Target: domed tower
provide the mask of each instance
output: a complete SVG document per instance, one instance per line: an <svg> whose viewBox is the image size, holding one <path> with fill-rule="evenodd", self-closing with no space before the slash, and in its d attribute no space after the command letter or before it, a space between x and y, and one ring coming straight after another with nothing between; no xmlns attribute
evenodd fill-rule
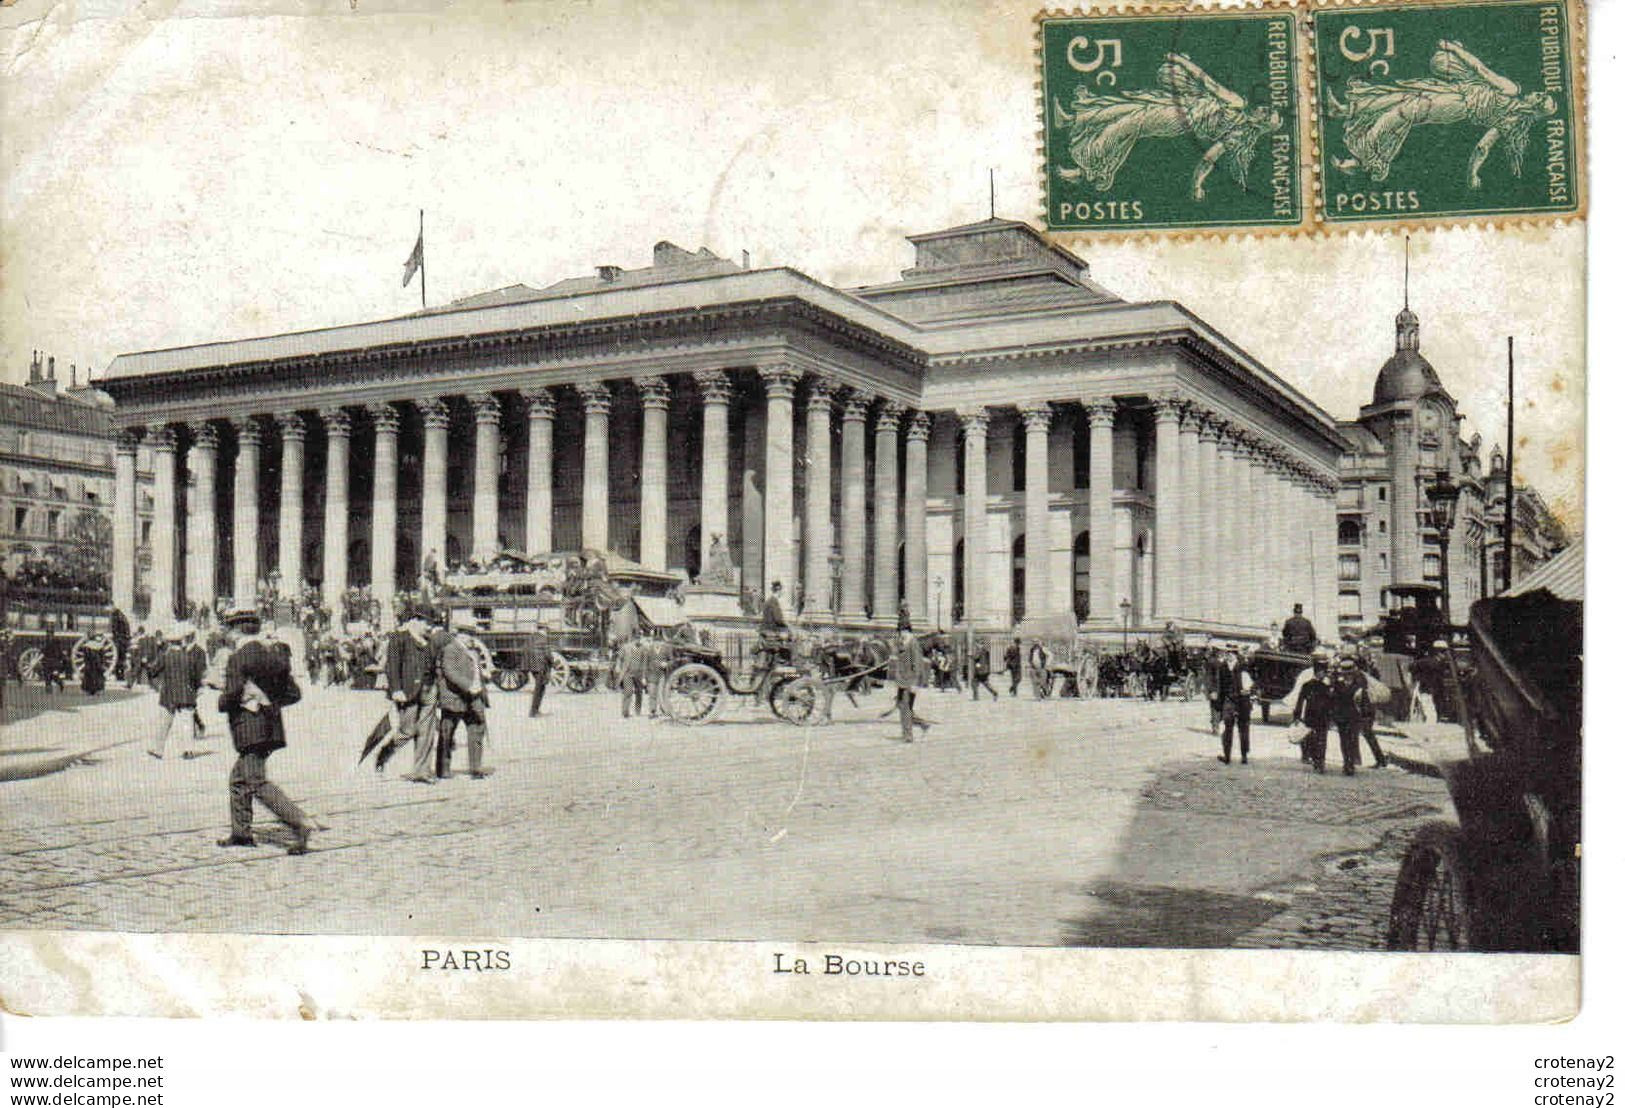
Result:
<svg viewBox="0 0 1625 1108"><path fill-rule="evenodd" d="M1461 466L1454 449L1457 423L1455 401L1445 389L1435 369L1420 350L1420 320L1408 305L1408 265L1403 309L1395 317L1395 350L1378 371L1371 402L1360 410L1359 421L1383 443L1389 460L1391 517L1389 521L1391 580L1394 584L1413 584L1424 580L1422 532L1417 517L1421 504L1418 476L1430 478L1441 469L1457 474Z"/></svg>

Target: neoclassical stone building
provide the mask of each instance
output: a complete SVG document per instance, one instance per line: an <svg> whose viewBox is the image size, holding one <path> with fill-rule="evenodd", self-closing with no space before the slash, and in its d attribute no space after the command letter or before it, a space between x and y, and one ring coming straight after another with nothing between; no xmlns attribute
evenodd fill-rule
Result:
<svg viewBox="0 0 1625 1108"><path fill-rule="evenodd" d="M129 515L133 452L140 441L156 453L153 610L228 594L244 599L273 574L284 592L316 580L331 599L352 583L387 594L416 580L424 559L483 558L506 546L534 553L585 548L613 551L648 566L700 573L719 535L747 587L782 581L812 622L891 622L903 597L920 624L963 619L988 629L1077 612L1102 631L1163 621L1236 633L1262 630L1300 600L1318 623L1334 624L1337 466L1345 445L1332 418L1202 319L1170 301L1127 303L1093 281L1086 263L1021 223L996 219L913 237L917 263L896 282L841 291L787 268L753 269L661 242L648 269L610 267L539 290L518 285L398 319L117 357L102 384L117 400L119 518ZM120 525L115 594L125 604L136 590L128 527Z"/></svg>

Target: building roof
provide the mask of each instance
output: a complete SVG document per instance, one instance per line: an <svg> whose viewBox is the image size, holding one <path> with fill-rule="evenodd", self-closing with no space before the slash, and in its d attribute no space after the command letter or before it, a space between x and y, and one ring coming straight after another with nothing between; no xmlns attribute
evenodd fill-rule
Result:
<svg viewBox="0 0 1625 1108"><path fill-rule="evenodd" d="M1584 541L1579 539L1500 595L1523 595L1543 588L1562 600L1583 601L1584 581Z"/></svg>
<svg viewBox="0 0 1625 1108"><path fill-rule="evenodd" d="M1442 381L1428 360L1417 349L1398 349L1384 364L1379 372L1373 394L1372 405L1417 399L1434 391L1443 391Z"/></svg>
<svg viewBox="0 0 1625 1108"><path fill-rule="evenodd" d="M111 437L114 431L112 420L106 410L66 392L51 396L23 385L0 383L0 423L32 429L47 430L90 436Z"/></svg>

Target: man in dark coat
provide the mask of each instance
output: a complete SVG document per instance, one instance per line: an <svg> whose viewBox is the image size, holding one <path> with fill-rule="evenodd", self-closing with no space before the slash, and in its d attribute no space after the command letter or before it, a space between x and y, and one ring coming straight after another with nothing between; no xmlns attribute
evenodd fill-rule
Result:
<svg viewBox="0 0 1625 1108"><path fill-rule="evenodd" d="M1247 765L1250 748L1250 719L1252 704L1252 680L1241 661L1239 650L1234 644L1227 648L1225 656L1218 670L1216 691L1220 706L1222 725L1220 761L1230 765L1234 732L1239 730L1240 761Z"/></svg>
<svg viewBox="0 0 1625 1108"><path fill-rule="evenodd" d="M491 771L484 767L483 754L486 735L486 710L489 702L479 661L458 636L449 630L438 629L429 636L436 661L436 692L440 717L436 774L441 777L450 777L456 728L460 722L465 727L468 749L469 776L476 779L488 777Z"/></svg>
<svg viewBox="0 0 1625 1108"><path fill-rule="evenodd" d="M1343 774L1352 776L1360 759L1360 740L1369 706L1369 694L1363 677L1359 672L1353 658L1345 657L1339 661L1337 671L1332 682L1332 719L1339 733Z"/></svg>
<svg viewBox="0 0 1625 1108"><path fill-rule="evenodd" d="M897 644L889 665L888 676L896 685L896 703L901 722L903 742L913 742L913 728L917 723L924 732L931 726L927 721L915 719L913 709L917 689L925 685L929 677L929 668L918 641L910 629L899 630Z"/></svg>
<svg viewBox="0 0 1625 1108"><path fill-rule="evenodd" d="M436 780L434 769L438 735L433 718L436 701L436 663L424 611L413 607L401 626L387 639L384 669L387 694L396 713L396 736L391 743L414 742L414 764L406 780L432 785ZM380 755L380 762L387 761L387 756Z"/></svg>
<svg viewBox="0 0 1625 1108"><path fill-rule="evenodd" d="M203 654L187 643L187 627L178 624L166 636L167 641L149 664L149 674L159 697L159 705L165 714L162 724L148 744L148 754L157 759L163 759L168 735L179 725L181 733L181 756L187 760L195 756L196 708L198 692L204 678L205 662Z"/></svg>
<svg viewBox="0 0 1625 1108"><path fill-rule="evenodd" d="M252 829L253 803L256 798L293 832L289 855L307 854L309 838L316 827L306 814L266 777L266 763L271 754L287 745L281 709L298 701L301 695L284 653L257 637L261 624L257 610L248 608L228 611L222 620L234 650L228 660L218 706L227 719L237 757L229 778L231 832L218 843L223 847L249 847L255 845Z"/></svg>
<svg viewBox="0 0 1625 1108"><path fill-rule="evenodd" d="M1332 716L1333 692L1328 677L1328 666L1326 660L1317 657L1313 663L1312 675L1302 684L1293 713L1293 720L1304 724L1307 729L1302 745L1303 759L1311 764L1317 773L1324 773L1327 735Z"/></svg>
<svg viewBox="0 0 1625 1108"><path fill-rule="evenodd" d="M1319 642L1313 625L1303 614L1303 604L1295 603L1293 607L1293 614L1283 624L1281 632L1281 649L1287 653L1310 654Z"/></svg>
<svg viewBox="0 0 1625 1108"><path fill-rule="evenodd" d="M551 652L547 628L539 624L527 637L522 656L522 667L533 679L533 692L528 713L530 718L537 718L551 675Z"/></svg>
<svg viewBox="0 0 1625 1108"><path fill-rule="evenodd" d="M1009 695L1013 697L1017 695L1022 669L1022 654L1020 637L1016 637L1004 652L1004 665L1010 679Z"/></svg>
<svg viewBox="0 0 1625 1108"><path fill-rule="evenodd" d="M972 665L972 689L973 699L979 699L979 690L985 688L996 702L998 694L989 683L991 672L991 664L990 649L985 639L978 639L974 647Z"/></svg>

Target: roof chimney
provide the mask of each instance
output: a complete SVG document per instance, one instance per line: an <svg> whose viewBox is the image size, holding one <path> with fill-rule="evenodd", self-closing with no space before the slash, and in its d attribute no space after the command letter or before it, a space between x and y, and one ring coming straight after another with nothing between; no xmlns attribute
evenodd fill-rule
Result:
<svg viewBox="0 0 1625 1108"><path fill-rule="evenodd" d="M600 280L606 283L613 283L619 278L623 271L621 267L613 265L599 265L597 270Z"/></svg>
<svg viewBox="0 0 1625 1108"><path fill-rule="evenodd" d="M47 362L48 366L47 379L53 381L56 379L55 366L55 360L54 356L49 356Z"/></svg>

